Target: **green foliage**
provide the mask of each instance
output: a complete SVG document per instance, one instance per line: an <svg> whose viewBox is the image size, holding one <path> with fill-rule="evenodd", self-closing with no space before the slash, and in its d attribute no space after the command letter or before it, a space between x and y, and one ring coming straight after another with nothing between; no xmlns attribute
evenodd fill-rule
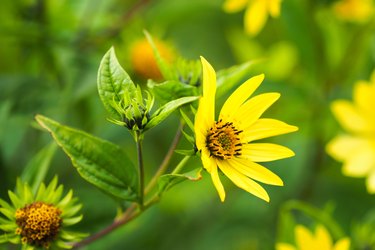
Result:
<svg viewBox="0 0 375 250"><path fill-rule="evenodd" d="M36 119L42 127L51 133L54 139L69 157L79 173L83 178L103 191L117 198L132 201L136 201L138 192L137 171L124 150L114 144L91 135L79 130L64 126L44 116L38 115Z"/></svg>
<svg viewBox="0 0 375 250"><path fill-rule="evenodd" d="M159 195L161 195L168 190L174 186L186 180L194 181L198 181L202 178L201 174L202 168L197 168L195 169L190 171L186 173L180 174L169 174L163 175L159 178L158 183L158 191Z"/></svg>

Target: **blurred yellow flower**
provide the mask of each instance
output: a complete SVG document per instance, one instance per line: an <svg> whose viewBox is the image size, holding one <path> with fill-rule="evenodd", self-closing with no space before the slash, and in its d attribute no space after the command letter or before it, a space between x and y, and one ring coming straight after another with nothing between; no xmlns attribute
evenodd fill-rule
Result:
<svg viewBox="0 0 375 250"><path fill-rule="evenodd" d="M305 227L301 225L297 225L295 228L295 236L296 246L291 245L286 243L276 243L276 250L350 250L350 238L343 238L337 241L336 244L333 244L332 239L326 228L322 225L317 225L315 232L315 236Z"/></svg>
<svg viewBox="0 0 375 250"><path fill-rule="evenodd" d="M142 39L135 42L131 47L131 60L134 71L140 76L146 79L151 79L158 80L163 78L157 64L156 61L151 44L146 39ZM174 53L172 48L165 43L159 40L154 39L155 44L162 58L168 62L170 62L175 58Z"/></svg>
<svg viewBox="0 0 375 250"><path fill-rule="evenodd" d="M275 18L280 15L280 10L281 0L226 0L224 3L223 8L226 12L231 13L237 12L241 10L246 8L244 20L244 24L246 33L253 36L257 35L261 31L265 24L267 20L269 15Z"/></svg>
<svg viewBox="0 0 375 250"><path fill-rule="evenodd" d="M374 11L374 7L373 0L343 0L336 2L333 7L333 9L337 17L343 20L347 21L358 22L360 23L368 21L372 16L373 18Z"/></svg>
<svg viewBox="0 0 375 250"><path fill-rule="evenodd" d="M254 180L268 184L282 186L283 182L278 176L266 168L256 163L276 160L294 156L294 153L289 149L279 145L268 143L252 143L256 140L292 132L299 128L287 124L277 120L265 118L259 118L267 108L268 109L279 97L280 93L267 93L258 95L248 100L249 96L254 92L264 79L263 73L248 80L243 84L227 99L222 108L218 120L215 122L215 104L216 82L216 73L210 64L201 56L203 71L203 96L201 97L196 115L194 127L196 140L196 145L201 154L201 159L204 167L211 175L212 180L219 194L221 201L225 201L225 193L224 188L219 178L218 167L234 184L248 192L266 201L269 201L269 197L266 191Z"/></svg>
<svg viewBox="0 0 375 250"><path fill-rule="evenodd" d="M375 71L373 71L370 82L363 81L359 81L355 84L354 93L354 103L344 100L336 100L331 105L332 111L336 118L343 128L350 133L339 135L329 142L326 149L331 156L337 160L343 162L343 174L348 176L357 177L367 177L367 188L369 193L375 193L375 107Z"/></svg>

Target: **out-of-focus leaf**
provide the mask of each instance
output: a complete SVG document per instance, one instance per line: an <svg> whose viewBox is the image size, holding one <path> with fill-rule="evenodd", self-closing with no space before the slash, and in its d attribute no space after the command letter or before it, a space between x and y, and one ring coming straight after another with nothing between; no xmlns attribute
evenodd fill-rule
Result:
<svg viewBox="0 0 375 250"><path fill-rule="evenodd" d="M227 93L246 76L248 75L254 63L255 62L251 61L243 64L234 66L227 69L221 70L217 72L217 89L216 96L220 98L223 94Z"/></svg>
<svg viewBox="0 0 375 250"><path fill-rule="evenodd" d="M201 174L202 168L198 168L189 172L181 174L169 174L163 175L159 178L158 183L158 187L159 195L160 195L177 184L181 183L181 182L186 180L197 181L201 179L202 178Z"/></svg>
<svg viewBox="0 0 375 250"><path fill-rule="evenodd" d="M152 92L158 99L163 104L172 100L174 100L183 97L196 95L197 89L193 86L176 81L172 80L161 83L157 83L151 80L149 80L147 84L148 88L150 88Z"/></svg>
<svg viewBox="0 0 375 250"><path fill-rule="evenodd" d="M73 164L77 169L82 178L83 178L103 191L115 197L131 201L136 201L138 193L138 172L124 151L118 146L109 142L93 136L82 131L68 127L41 115L37 115L36 119L41 126L51 133L56 142L65 152L70 158Z"/></svg>
<svg viewBox="0 0 375 250"><path fill-rule="evenodd" d="M196 96L188 96L190 97L186 97L180 98L176 100L171 101L166 104L153 113L150 120L147 124L144 130L147 130L159 124L160 123L169 116L172 112L178 108L183 105L194 101L198 99L200 97Z"/></svg>
<svg viewBox="0 0 375 250"><path fill-rule="evenodd" d="M104 56L101 61L98 73L97 82L98 89L99 95L104 105L108 112L112 114L116 119L122 119L118 113L111 104L114 102L119 103L122 98L124 91L134 92L136 89L134 84L127 73L121 66L118 61L116 57L114 48L112 47Z"/></svg>
<svg viewBox="0 0 375 250"><path fill-rule="evenodd" d="M29 184L32 189L32 193L36 193L38 187L41 182L43 182L46 175L50 166L51 161L56 151L57 147L55 143L51 143L38 152L31 160L27 165L24 170L21 176L21 179Z"/></svg>

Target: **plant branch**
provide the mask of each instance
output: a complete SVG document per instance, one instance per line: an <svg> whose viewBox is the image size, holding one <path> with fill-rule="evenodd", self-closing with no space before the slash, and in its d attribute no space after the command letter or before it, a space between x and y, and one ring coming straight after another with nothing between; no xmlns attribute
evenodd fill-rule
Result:
<svg viewBox="0 0 375 250"><path fill-rule="evenodd" d="M143 209L144 191L144 168L142 150L142 136L141 132L137 131L136 132L136 136L137 154L138 162L139 180L139 202L141 210Z"/></svg>
<svg viewBox="0 0 375 250"><path fill-rule="evenodd" d="M146 187L145 192L146 193L150 192L153 187L154 187L156 183L158 178L165 172L168 166L175 149L176 149L182 135L182 130L185 124L181 121L177 130L175 136L169 149L158 169L157 171Z"/></svg>

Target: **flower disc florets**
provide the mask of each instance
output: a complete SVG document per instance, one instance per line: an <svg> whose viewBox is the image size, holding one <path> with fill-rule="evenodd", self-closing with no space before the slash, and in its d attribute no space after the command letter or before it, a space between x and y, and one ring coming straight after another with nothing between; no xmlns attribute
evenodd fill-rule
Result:
<svg viewBox="0 0 375 250"><path fill-rule="evenodd" d="M48 248L53 240L55 240L59 232L60 227L62 223L62 219L60 216L62 212L57 208L52 205L41 202L35 202L20 209L17 209L15 217L16 217L16 223L19 227L16 229L16 234L20 234L22 242L34 246L43 247Z"/></svg>

